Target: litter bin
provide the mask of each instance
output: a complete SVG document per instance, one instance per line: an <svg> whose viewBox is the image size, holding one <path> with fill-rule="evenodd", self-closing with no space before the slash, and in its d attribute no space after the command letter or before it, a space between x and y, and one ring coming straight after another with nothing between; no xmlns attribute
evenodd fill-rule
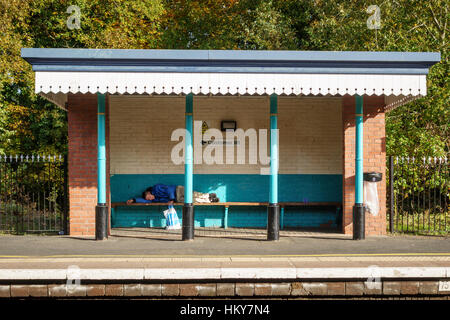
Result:
<svg viewBox="0 0 450 320"><path fill-rule="evenodd" d="M364 184L363 182L364 204L367 211L374 216L377 216L380 210L379 201L377 190L377 182L382 181L382 173L376 172L364 172L363 175Z"/></svg>

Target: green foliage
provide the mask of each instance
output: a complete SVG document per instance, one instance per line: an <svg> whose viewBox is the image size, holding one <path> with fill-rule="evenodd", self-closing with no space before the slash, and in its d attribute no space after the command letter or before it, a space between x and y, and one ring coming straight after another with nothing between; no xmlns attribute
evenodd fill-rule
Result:
<svg viewBox="0 0 450 320"><path fill-rule="evenodd" d="M59 154L67 152L67 125L65 112L34 93L34 75L29 64L20 57L20 48L25 47L41 47L56 48L60 47L89 48L156 48L160 34L160 16L165 12L160 0L145 1L81 0L70 3L66 1L44 0L0 0L1 23L0 28L0 152L17 154L34 153ZM71 5L77 5L81 8L80 29L71 29L66 25L72 13L67 13L67 8Z"/></svg>
<svg viewBox="0 0 450 320"><path fill-rule="evenodd" d="M388 212L394 212L394 225L395 231L404 232L415 232L419 234L427 233L426 234L438 233L444 234L450 232L450 223L448 223L450 216L450 174L448 162L442 158L426 158L394 157L394 208Z"/></svg>
<svg viewBox="0 0 450 320"><path fill-rule="evenodd" d="M32 1L30 14L28 18L29 27L26 31L34 41L34 47L69 47L92 48L152 48L156 46L159 30L159 17L164 11L161 1L157 0L145 1L85 0L80 0L69 3L65 1L43 0L39 1ZM67 13L67 8L71 5L77 5L80 9L80 29L69 29L66 22L74 13Z"/></svg>
<svg viewBox="0 0 450 320"><path fill-rule="evenodd" d="M161 39L161 47L169 49L237 49L234 45L233 40L235 33L239 33L239 29L234 31L234 26L240 28L237 24L237 19L239 14L243 14L239 2L230 0L208 0L204 1L196 0L176 0L174 1L167 1L165 13L162 18L162 25L163 33Z"/></svg>
<svg viewBox="0 0 450 320"><path fill-rule="evenodd" d="M16 83L4 83L0 95L0 114L4 115L0 138L3 144L2 153L23 154L39 153L52 154L60 154L65 153L67 142L67 133L66 113L41 97L31 93L31 87L22 82Z"/></svg>
<svg viewBox="0 0 450 320"><path fill-rule="evenodd" d="M292 22L289 17L283 16L281 12L276 8L273 1L248 1L248 5L247 14L244 21L242 22L243 32L239 33L237 37L240 49L251 50L261 49L262 50L296 50L298 46L294 31L291 26Z"/></svg>
<svg viewBox="0 0 450 320"><path fill-rule="evenodd" d="M273 1L255 0L244 0L240 1L232 0L178 0L168 1L162 23L163 33L161 39L161 48L189 49L296 49L296 36L291 27L291 21L279 11Z"/></svg>

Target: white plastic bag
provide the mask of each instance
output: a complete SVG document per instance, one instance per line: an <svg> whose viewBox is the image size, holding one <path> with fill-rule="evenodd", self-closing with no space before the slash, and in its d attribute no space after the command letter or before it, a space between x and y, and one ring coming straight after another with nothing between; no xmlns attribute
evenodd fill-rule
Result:
<svg viewBox="0 0 450 320"><path fill-rule="evenodd" d="M174 207L170 205L168 209L164 211L164 215L166 219L166 230L170 230L181 229L181 226L178 218L177 213Z"/></svg>
<svg viewBox="0 0 450 320"><path fill-rule="evenodd" d="M377 216L379 212L380 208L379 205L379 201L377 191L377 183L375 182L364 181L364 205L365 203L367 209L373 216Z"/></svg>

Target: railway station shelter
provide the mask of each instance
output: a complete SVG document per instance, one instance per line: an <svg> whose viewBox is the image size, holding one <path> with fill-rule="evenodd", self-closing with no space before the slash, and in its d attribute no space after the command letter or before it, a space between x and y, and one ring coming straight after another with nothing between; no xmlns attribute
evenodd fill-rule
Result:
<svg viewBox="0 0 450 320"><path fill-rule="evenodd" d="M164 228L166 224L162 211L168 208L163 204L126 204L126 200L138 196L148 187L159 183L184 186L184 202L175 204L182 226L182 240L194 239L194 229L203 227L236 228L256 227L267 228L267 240L277 240L281 228L333 228L360 240L366 235L381 235L386 233L385 134L385 113L395 107L426 95L428 69L440 60L440 53L416 52L237 51L219 50L139 50L22 48L22 57L31 64L35 74L35 91L68 112L69 224L70 235L95 235L97 239L107 238L111 228L130 227ZM363 172L382 172L382 179L376 184L380 210L375 214L366 211L363 186ZM216 194L220 202L210 203L197 203L193 191Z"/></svg>

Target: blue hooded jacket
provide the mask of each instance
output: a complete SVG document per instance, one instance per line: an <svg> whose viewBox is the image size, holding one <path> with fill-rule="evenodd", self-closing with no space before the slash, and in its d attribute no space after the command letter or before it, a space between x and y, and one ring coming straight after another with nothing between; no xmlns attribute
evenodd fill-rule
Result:
<svg viewBox="0 0 450 320"><path fill-rule="evenodd" d="M155 196L155 200L147 200L143 198L139 197L135 198L134 199L136 203L163 203L171 201L176 201L176 185L171 185L157 184L152 187L152 191L151 193Z"/></svg>

